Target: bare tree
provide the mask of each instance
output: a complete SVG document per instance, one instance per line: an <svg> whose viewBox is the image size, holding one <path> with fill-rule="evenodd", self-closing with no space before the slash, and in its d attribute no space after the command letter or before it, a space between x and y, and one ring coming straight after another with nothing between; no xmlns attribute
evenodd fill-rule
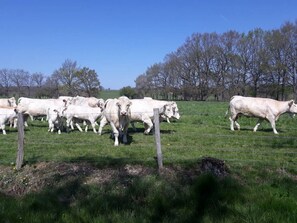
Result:
<svg viewBox="0 0 297 223"><path fill-rule="evenodd" d="M188 38L183 45L179 47L176 51L166 56L163 63L156 63L137 79L136 84L136 89L147 89L151 94L154 93L165 95L173 91L180 93L181 91L184 100L204 100L208 98L212 95L218 100L225 100L234 94L272 97L278 99L284 99L293 93L297 95L297 19L295 23L285 23L280 29L269 31L265 31L258 28L250 31L246 34L240 34L235 31L229 31L223 34L209 33L201 34L197 33Z"/></svg>
<svg viewBox="0 0 297 223"><path fill-rule="evenodd" d="M0 93L7 97L9 96L9 89L11 86L11 80L10 75L11 77L11 71L7 69L1 69L0 72L0 85L2 89L3 87L3 91Z"/></svg>
<svg viewBox="0 0 297 223"><path fill-rule="evenodd" d="M23 96L24 95L28 96L28 94L24 93L28 90L30 83L30 76L29 72L25 71L21 69L17 69L15 70L11 70L10 76L11 84L17 88L17 97Z"/></svg>

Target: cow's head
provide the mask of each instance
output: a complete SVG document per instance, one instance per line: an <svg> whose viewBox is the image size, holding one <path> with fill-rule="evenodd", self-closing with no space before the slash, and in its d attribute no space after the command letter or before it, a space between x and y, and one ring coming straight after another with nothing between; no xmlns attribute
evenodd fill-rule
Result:
<svg viewBox="0 0 297 223"><path fill-rule="evenodd" d="M130 107L132 103L129 99L129 98L125 96L122 96L118 98L117 101L116 105L118 106L119 115L121 116L125 116L130 115Z"/></svg>
<svg viewBox="0 0 297 223"><path fill-rule="evenodd" d="M161 112L164 117L169 118L173 117L174 114L173 109L173 105L172 103L168 103L164 105Z"/></svg>
<svg viewBox="0 0 297 223"><path fill-rule="evenodd" d="M173 111L173 116L175 119L179 119L180 117L179 111L177 106L176 102L173 102L173 109L172 107Z"/></svg>
<svg viewBox="0 0 297 223"><path fill-rule="evenodd" d="M105 107L105 103L104 99L100 99L102 98L98 99L98 100L97 104L100 109L101 107L101 111L103 111Z"/></svg>
<svg viewBox="0 0 297 223"><path fill-rule="evenodd" d="M9 106L12 107L16 107L17 106L16 101L14 97L12 97L8 99Z"/></svg>
<svg viewBox="0 0 297 223"><path fill-rule="evenodd" d="M295 114L297 114L297 106L294 102L294 100L292 100L288 102L289 104L289 112Z"/></svg>

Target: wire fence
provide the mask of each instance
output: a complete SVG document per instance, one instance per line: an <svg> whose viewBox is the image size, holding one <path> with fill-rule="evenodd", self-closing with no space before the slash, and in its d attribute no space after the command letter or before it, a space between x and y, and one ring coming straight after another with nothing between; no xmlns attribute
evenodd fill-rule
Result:
<svg viewBox="0 0 297 223"><path fill-rule="evenodd" d="M230 124L228 119L224 117L224 113L220 112L197 112L188 115L189 111L182 114L180 120L171 121L171 123L162 122L160 126L161 144L165 166L178 163L195 162L201 158L207 156L219 158L235 166L257 166L294 169L296 171L297 151L297 135L296 120L288 116L281 117L277 125L280 135L274 135L269 124L265 123L255 134L252 129L257 120L244 118L240 119L242 130L234 132L230 131ZM127 146L120 145L118 149L113 146L113 142L110 136L111 131L110 126L106 126L102 136L99 136L90 131L83 133L76 130L69 133L64 132L60 135L47 132L47 123L37 120L29 123L29 127L24 129L24 161L31 162L55 161L59 162L66 161L102 162L106 158L113 160L117 160L122 159L126 162L149 163L155 162L156 151L154 134L146 135L143 134L144 127L142 123L136 124L137 132L129 128L129 142ZM9 128L6 136L0 135L0 164L8 164L16 160L16 152L18 147L17 140L17 130Z"/></svg>

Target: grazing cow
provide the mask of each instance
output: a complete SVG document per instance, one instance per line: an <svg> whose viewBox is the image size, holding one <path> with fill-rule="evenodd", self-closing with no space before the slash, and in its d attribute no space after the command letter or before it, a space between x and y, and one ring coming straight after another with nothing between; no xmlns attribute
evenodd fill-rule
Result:
<svg viewBox="0 0 297 223"><path fill-rule="evenodd" d="M5 125L8 121L13 119L16 118L17 118L17 109L12 107L0 107L0 129L2 129L4 135L6 135L5 126Z"/></svg>
<svg viewBox="0 0 297 223"><path fill-rule="evenodd" d="M113 133L115 139L114 146L118 146L119 144L119 136L123 136L123 143L127 143L127 132L130 121L131 115L130 107L132 103L130 99L126 96L122 96L116 99L108 99L105 103L105 109L103 112L104 118L101 119L100 124L99 130L99 134L101 134L103 126L107 124L108 123L110 123Z"/></svg>
<svg viewBox="0 0 297 223"><path fill-rule="evenodd" d="M138 99L132 99L132 104L130 108L131 112L131 124L134 129L135 129L133 122L139 121L144 123L144 125L145 129L144 134L149 134L153 126L154 112L154 108L156 108L159 110L159 114L161 118L169 119L174 116L173 115L173 111L174 103L172 102L161 103L157 103L156 104L154 100Z"/></svg>
<svg viewBox="0 0 297 223"><path fill-rule="evenodd" d="M257 123L253 130L255 133L263 120L266 120L270 122L272 128L274 133L278 134L276 128L275 123L282 114L287 113L297 113L297 106L293 100L287 101L279 101L267 98L246 97L240 96L233 96L230 102L229 107L231 115L229 119L230 119L231 123L230 127L233 132L234 130L234 123L239 131L240 127L237 120L240 115L259 118Z"/></svg>
<svg viewBox="0 0 297 223"><path fill-rule="evenodd" d="M70 125L73 130L73 120L81 120L86 121L90 123L93 129L94 133L97 133L95 126L96 126L96 121L100 116L101 118L103 108L99 107L97 107L83 106L70 104L65 107L62 112L62 116L66 118L66 124L69 129ZM82 132L82 130L78 123L76 123L77 128ZM86 130L84 131L87 131L87 127Z"/></svg>

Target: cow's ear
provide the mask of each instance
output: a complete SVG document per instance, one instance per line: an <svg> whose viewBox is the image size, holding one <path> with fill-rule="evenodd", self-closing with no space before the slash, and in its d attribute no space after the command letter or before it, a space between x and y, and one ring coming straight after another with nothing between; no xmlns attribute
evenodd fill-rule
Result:
<svg viewBox="0 0 297 223"><path fill-rule="evenodd" d="M162 108L162 112L164 113L165 112L168 105L169 104L165 104Z"/></svg>
<svg viewBox="0 0 297 223"><path fill-rule="evenodd" d="M294 104L294 100L290 100L292 101L289 101L289 106L292 106Z"/></svg>

